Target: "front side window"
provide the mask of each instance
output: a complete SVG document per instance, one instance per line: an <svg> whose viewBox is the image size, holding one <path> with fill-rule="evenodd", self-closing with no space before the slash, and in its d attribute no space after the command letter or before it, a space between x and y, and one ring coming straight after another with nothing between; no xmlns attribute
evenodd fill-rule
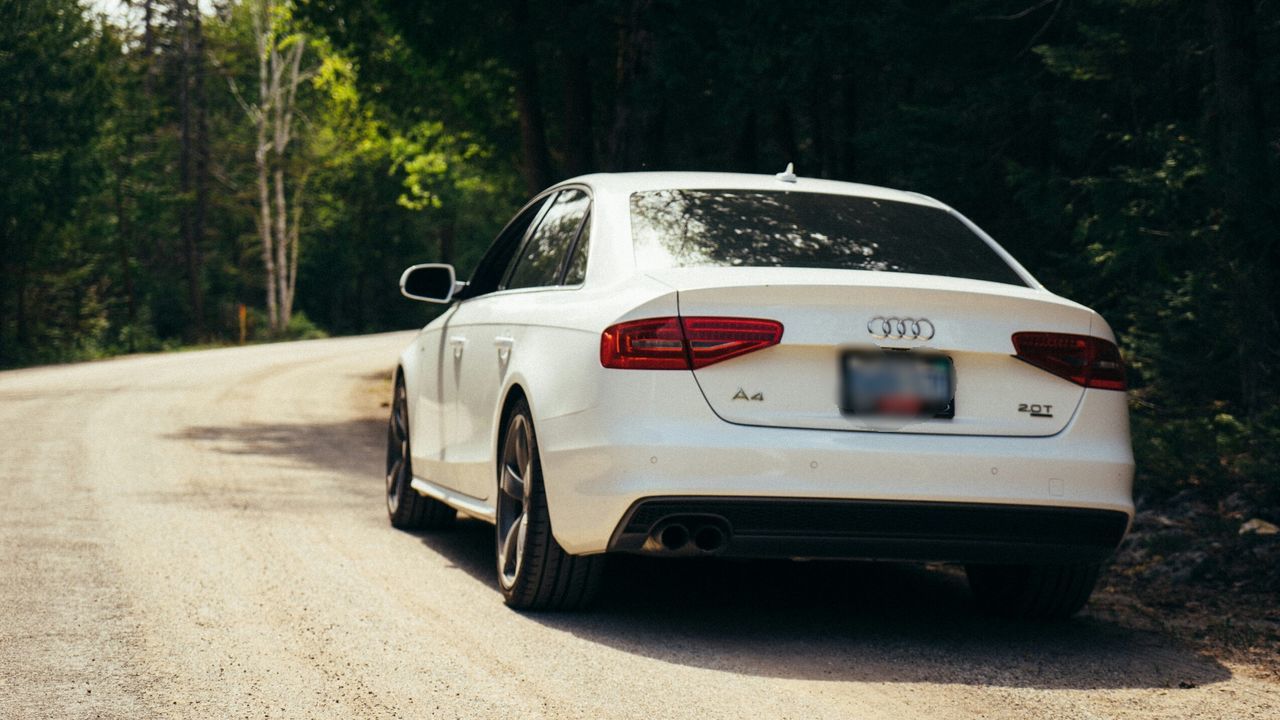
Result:
<svg viewBox="0 0 1280 720"><path fill-rule="evenodd" d="M521 213L512 220L487 251L472 276L468 285L460 299L475 297L497 290L502 279L507 276L513 263L514 257L531 226L536 223L548 202L546 197L532 203Z"/></svg>
<svg viewBox="0 0 1280 720"><path fill-rule="evenodd" d="M985 241L949 212L928 206L865 197L790 191L722 190L663 190L633 193L630 200L633 242L638 265L644 270L698 266L785 267L869 270L967 278L1027 286L1010 265Z"/></svg>
<svg viewBox="0 0 1280 720"><path fill-rule="evenodd" d="M557 284L561 269L590 207L590 198L584 191L572 188L562 191L558 195L520 251L504 287L509 289L549 286Z"/></svg>

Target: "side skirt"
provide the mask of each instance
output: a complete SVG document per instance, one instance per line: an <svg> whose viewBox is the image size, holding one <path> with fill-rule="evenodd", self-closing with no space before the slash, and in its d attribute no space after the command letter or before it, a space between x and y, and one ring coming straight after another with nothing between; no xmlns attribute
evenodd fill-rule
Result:
<svg viewBox="0 0 1280 720"><path fill-rule="evenodd" d="M496 521L496 509L489 506L483 501L440 486L420 477L415 476L411 482L411 488L420 494L440 501L472 517L491 523Z"/></svg>

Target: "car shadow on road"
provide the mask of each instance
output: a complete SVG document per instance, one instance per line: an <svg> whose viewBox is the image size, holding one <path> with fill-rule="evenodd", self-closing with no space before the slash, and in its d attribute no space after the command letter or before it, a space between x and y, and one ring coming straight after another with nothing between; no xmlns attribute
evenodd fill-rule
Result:
<svg viewBox="0 0 1280 720"><path fill-rule="evenodd" d="M371 487L379 490L386 439L386 418L367 417L332 422L282 423L248 423L218 426L189 426L179 431L163 435L164 439L191 442L206 450L234 456L260 456L305 466L315 466L359 478L362 482L372 480Z"/></svg>
<svg viewBox="0 0 1280 720"><path fill-rule="evenodd" d="M590 610L578 613L526 613L526 617L589 642L678 665L759 676L809 680L881 682L925 682L1013 687L1078 689L1194 687L1230 679L1232 673L1221 664L1158 634L1129 629L1087 614L1065 623L1014 622L983 616L975 609L961 573L951 568L884 563L810 562L739 562L719 560L667 560L618 555L611 557L601 598ZM493 569L494 538L491 525L464 519L452 531L417 534L425 545L495 591L495 611L500 611Z"/></svg>

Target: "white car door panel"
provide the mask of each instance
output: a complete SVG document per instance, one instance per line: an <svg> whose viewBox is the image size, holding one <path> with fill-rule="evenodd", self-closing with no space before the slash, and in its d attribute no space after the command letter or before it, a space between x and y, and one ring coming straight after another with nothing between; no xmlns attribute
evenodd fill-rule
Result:
<svg viewBox="0 0 1280 720"><path fill-rule="evenodd" d="M558 286L590 205L590 196L582 190L570 188L558 193L528 232L523 244L513 255L500 291L460 303L444 329L452 348L452 382L445 387L446 424L445 455L455 490L480 499L487 499L495 492L494 443L499 398L513 357L518 353L520 334L532 326L514 323L515 318L528 318L528 310L538 305L538 294L560 292Z"/></svg>
<svg viewBox="0 0 1280 720"><path fill-rule="evenodd" d="M515 342L512 329L500 324L502 296L476 298L461 304L446 328L452 350L445 358L448 372L444 396L446 410L444 458L449 465L450 487L472 497L486 500L493 491L492 451L492 417ZM493 340L499 336L511 340L511 344L497 345Z"/></svg>
<svg viewBox="0 0 1280 720"><path fill-rule="evenodd" d="M444 315L424 328L415 339L415 358L409 371L413 376L408 388L412 394L410 428L413 467L416 475L444 485L447 480L447 468L442 464L445 438L445 409L443 393L445 379L443 372L445 353L443 338L444 323L453 311L452 307Z"/></svg>

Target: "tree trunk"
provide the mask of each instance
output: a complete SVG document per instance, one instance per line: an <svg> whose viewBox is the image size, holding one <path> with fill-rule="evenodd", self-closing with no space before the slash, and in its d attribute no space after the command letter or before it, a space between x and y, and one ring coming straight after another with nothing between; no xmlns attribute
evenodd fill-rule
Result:
<svg viewBox="0 0 1280 720"><path fill-rule="evenodd" d="M1251 0L1210 0L1206 6L1207 31L1213 46L1215 121L1217 133L1216 161L1226 217L1223 224L1231 266L1232 289L1239 319L1240 384L1241 402L1250 416L1269 404L1259 391L1269 375L1278 327L1273 274L1278 262L1276 208L1268 206L1271 198L1267 162L1269 151L1265 139L1263 110L1256 77L1258 62L1255 6Z"/></svg>
<svg viewBox="0 0 1280 720"><path fill-rule="evenodd" d="M262 245L262 252L265 275L265 285L266 303L269 329L274 333L279 330L279 314L277 302L276 272L273 248L273 227L270 196L268 168L265 150L265 121L260 136L260 150L256 159L258 174L258 194L259 214L257 223Z"/></svg>
<svg viewBox="0 0 1280 720"><path fill-rule="evenodd" d="M296 205L292 217L289 211L286 188L287 151L292 138L291 132L297 88L301 82L300 71L301 58L305 47L305 39L299 36L283 58L274 45L271 51L274 75L279 78L274 83L273 119L274 127L274 178L275 206L274 210L276 254L277 288L279 295L279 325L281 330L287 330L291 320L296 277L297 255L297 225L299 218ZM295 193L295 203L300 200L301 186L299 182L299 188Z"/></svg>
<svg viewBox="0 0 1280 720"><path fill-rule="evenodd" d="M285 303L287 292L287 261L286 234L287 210L284 185L284 168L287 139L284 135L284 119L286 112L281 82L283 70L282 60L278 50L277 41L273 40L268 54L272 73L270 109L269 115L272 126L272 163L273 213L272 244L275 255L274 261L276 273L275 284L277 292L277 330L282 331L287 328L289 316Z"/></svg>
<svg viewBox="0 0 1280 720"><path fill-rule="evenodd" d="M265 274L265 292L269 331L274 334L279 330L279 314L277 301L276 270L273 248L273 223L271 209L269 166L270 161L268 131L273 93L273 78L272 67L268 50L271 14L268 0L261 0L253 6L253 25L259 65L258 69L259 93L257 106L249 110L256 125L255 163L257 172L258 208L257 225L262 245L262 255Z"/></svg>
<svg viewBox="0 0 1280 720"><path fill-rule="evenodd" d="M203 256L209 200L209 182L208 161L209 155L208 102L204 79L206 68L206 47L199 4L194 0L190 4L193 38L192 97L194 105L193 170L192 250L195 279L193 286L194 295L193 312L196 318L196 329L199 336L205 336L205 316L203 284Z"/></svg>
<svg viewBox="0 0 1280 720"><path fill-rule="evenodd" d="M288 327L291 315L288 271L289 267L287 235L287 225L288 211L284 185L285 179L281 149L278 148L274 171L274 206L276 263L279 318L279 329L284 331Z"/></svg>
<svg viewBox="0 0 1280 720"><path fill-rule="evenodd" d="M572 50L566 60L564 87L564 121L565 143L564 153L567 175L574 176L591 172L594 166L593 137L591 110L590 83L587 60L584 54Z"/></svg>
<svg viewBox="0 0 1280 720"><path fill-rule="evenodd" d="M272 26L274 16L272 0L259 0L252 7L253 30L259 59L259 97L256 105L243 104L246 113L255 124L257 144L255 159L257 173L258 209L256 220L261 241L268 317L272 333L278 333L288 328L296 293L302 201L306 182L306 172L296 182L290 212L288 187L289 151L298 88L306 79L300 68L307 43L305 36L293 35L282 54L280 40Z"/></svg>
<svg viewBox="0 0 1280 720"><path fill-rule="evenodd" d="M585 174L594 170L591 84L587 54L580 43L568 42L563 53L564 158L566 173L570 176ZM562 28L575 28L574 19L581 10L581 0L564 0L560 3Z"/></svg>
<svg viewBox="0 0 1280 720"><path fill-rule="evenodd" d="M126 306L129 329L126 348L130 353L135 351L135 342L137 315L136 293L131 264L132 227L125 187L129 164L132 160L133 136L126 136L123 157L117 160L115 171L114 198L114 208L116 216L116 235L117 255L126 294Z"/></svg>
<svg viewBox="0 0 1280 720"><path fill-rule="evenodd" d="M512 9L513 28L509 38L513 45L514 85L516 106L521 135L522 169L527 191L531 194L539 192L552 183L552 176L546 139L544 117L540 99L538 71L535 57L528 33L529 19L527 0L513 0Z"/></svg>
<svg viewBox="0 0 1280 720"><path fill-rule="evenodd" d="M187 338L198 340L204 338L202 293L198 234L201 230L196 187L198 145L197 112L193 99L195 78L199 73L196 57L196 43L194 36L199 26L192 16L199 12L190 0L179 0L176 7L180 38L179 73L178 81L180 138L179 151L179 189L181 197L179 220L187 285L190 316Z"/></svg>
<svg viewBox="0 0 1280 720"><path fill-rule="evenodd" d="M652 0L633 0L629 7L619 36L618 45L614 116L609 138L609 168L615 171L638 169L646 164L641 156L643 141L649 135L645 103L640 97L640 88L647 75L651 65L653 38L647 24L647 18L652 6Z"/></svg>
<svg viewBox="0 0 1280 720"><path fill-rule="evenodd" d="M301 219L306 186L309 173L305 170L297 180L293 196L293 202L288 232L289 258L288 289L286 301L290 319L297 288Z"/></svg>

